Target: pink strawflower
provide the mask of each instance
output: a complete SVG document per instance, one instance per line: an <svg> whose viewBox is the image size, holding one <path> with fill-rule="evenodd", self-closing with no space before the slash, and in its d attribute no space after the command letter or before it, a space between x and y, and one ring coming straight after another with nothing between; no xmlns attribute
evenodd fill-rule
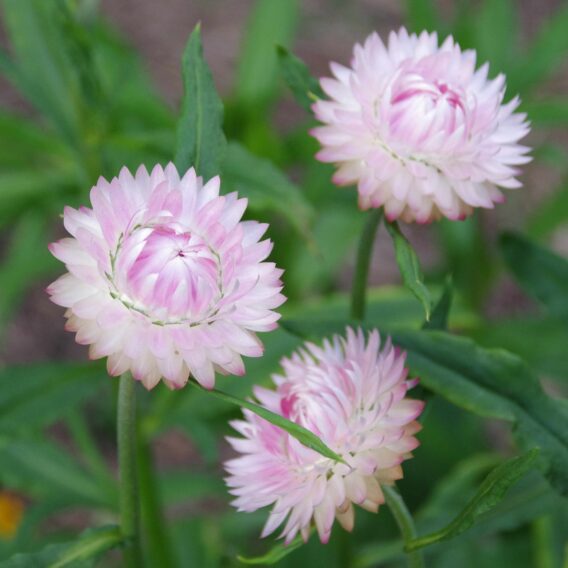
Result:
<svg viewBox="0 0 568 568"><path fill-rule="evenodd" d="M358 185L360 208L365 209L383 207L389 220L426 222L443 217L462 220L477 207L491 208L505 199L499 188L518 188L521 184L516 178L520 171L518 166L529 161L528 148L517 143L530 131L525 114L514 113L520 102L518 96L504 105L505 77L501 74L489 81L487 62L476 71L476 53L472 50L462 51L450 36L439 47L436 33L409 34L403 27L398 33L391 32L386 46L375 32L361 45L356 45L350 68L332 62L331 70L335 78L323 78L320 85L331 100L319 100L312 106L317 117L324 125L311 131L323 146L317 157L320 161L336 163L338 167L333 179L337 185Z"/></svg>
<svg viewBox="0 0 568 568"><path fill-rule="evenodd" d="M234 421L231 425L245 438L228 438L234 449L242 455L225 463L229 476L226 480L232 494L236 496L233 504L238 510L250 512L269 505L274 505L261 536L266 536L285 523L282 535L288 543L299 533L307 540L313 518L322 543L328 541L335 517L346 530L352 530L354 523L354 503L375 513L384 501L381 484L391 484L402 477L401 463L419 443L414 436L421 428L416 419L423 409L423 402L405 398L407 392L416 382L407 380L406 356L391 345L389 339L380 351L380 337L376 330L370 333L366 344L363 332L347 328L347 339L335 336L321 347L308 343L290 358L282 361L284 374L272 376L277 390L255 387L255 396L263 406L312 431L330 448L340 455L348 465L333 461L306 447L284 431L245 409L245 420Z"/></svg>
<svg viewBox="0 0 568 568"><path fill-rule="evenodd" d="M49 246L52 254L65 263L69 272L50 285L48 292L54 302L67 308L67 329L76 332L77 343L90 345L90 358L108 357L108 371L113 376L129 371L150 390L162 378L172 389L184 386L190 374L206 388L214 387L215 373L242 375L245 371L241 356L261 357L264 348L254 332L273 330L280 315L272 310L283 303L281 272L273 263L264 262L273 247L269 240L260 240L268 226L254 221L240 221L248 202L233 193L220 197L220 181L217 176L205 184L191 168L181 180L175 167L171 164L164 169L157 165L150 174L141 166L134 177L125 167L110 183L101 177L90 193L92 208L64 208L64 225L73 238L65 238Z"/></svg>

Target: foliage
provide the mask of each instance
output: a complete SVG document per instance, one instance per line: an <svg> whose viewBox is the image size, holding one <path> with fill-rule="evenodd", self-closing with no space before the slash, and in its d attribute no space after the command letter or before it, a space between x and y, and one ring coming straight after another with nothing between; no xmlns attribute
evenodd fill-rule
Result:
<svg viewBox="0 0 568 568"><path fill-rule="evenodd" d="M290 545L256 542L265 515L231 512L218 464L227 451L221 441L240 406L259 410L250 400L253 384L266 384L281 360L307 338L318 340L349 325L378 328L408 353L408 366L421 379L415 395L427 400L420 447L398 488L413 515L419 537L406 548L423 547L426 566L560 566L566 555L568 444L567 365L568 261L551 248L568 218L567 153L550 131L568 123L568 104L547 91L568 51L566 4L544 21L533 39L522 41L518 6L510 0L460 1L449 14L434 0L406 0L407 25L415 31L426 29L453 34L463 47L477 48L480 59L491 61L491 74L507 73L510 96L519 93L536 131L534 159L560 182L498 241L487 228L490 213L461 222L440 222L433 228L442 252L429 266L412 247L427 229L419 228L405 236L396 223L385 223L393 243L385 236L399 270L401 285L368 290L365 323L352 320L349 311L350 260L364 223L352 192L334 189L329 168L312 159L316 149L306 130L314 123L309 110L314 99L324 96L309 68L291 49L306 8L299 1L257 0L245 29L233 91L221 98L202 48L200 25L191 32L180 64L184 90L180 111L171 109L153 87L137 54L87 0L0 0L8 47L0 51L0 72L27 105L22 113L0 108L0 219L4 250L0 270L0 334L4 343L30 292L52 280L59 270L46 249L63 206L87 204L89 188L100 175L110 178L121 168L174 161L181 171L192 165L206 178L222 174L222 192L237 191L249 200L248 216L270 224L274 260L285 269L286 303L281 329L264 336L265 356L248 362L245 378L218 378L221 388L214 395L194 387L173 393L160 386L153 393L140 393L139 457L143 482L143 542L152 565L220 567L246 564L290 566L403 566L404 546L388 513L371 516L359 510L355 532L346 538L336 529L328 546L298 538ZM0 540L0 566L96 566L119 566L119 555L108 550L127 546L116 527L118 503L114 458L115 385L101 364L54 361L0 368L0 489L21 494L26 504L24 518L13 540ZM489 318L485 305L494 303L505 278L518 282L529 309ZM151 471L152 452L165 446L170 431L191 442L183 465ZM284 134L273 119L283 100L292 98L298 103L297 123ZM265 416L324 454L336 458L316 436L265 412ZM75 512L81 520L70 527L60 520ZM152 524L151 513L163 506L165 516ZM502 456L527 452L506 461ZM510 199L522 201L521 190Z"/></svg>

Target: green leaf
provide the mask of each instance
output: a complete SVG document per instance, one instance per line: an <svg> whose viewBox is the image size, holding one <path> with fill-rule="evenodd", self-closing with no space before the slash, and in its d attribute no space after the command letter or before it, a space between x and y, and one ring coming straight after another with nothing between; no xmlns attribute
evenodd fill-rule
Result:
<svg viewBox="0 0 568 568"><path fill-rule="evenodd" d="M517 355L528 363L530 367L543 374L565 382L568 381L568 359L566 355L566 345L568 345L568 328L565 321L550 317L517 317L487 322L468 330L468 335L484 347L499 347L507 350Z"/></svg>
<svg viewBox="0 0 568 568"><path fill-rule="evenodd" d="M210 69L204 59L201 39L200 26L198 23L190 37L182 57L182 73L184 88L184 94L178 128L178 138L175 164L181 176L193 166L199 175L207 180L220 173L226 142L222 128L223 118L223 105L215 88Z"/></svg>
<svg viewBox="0 0 568 568"><path fill-rule="evenodd" d="M503 419L514 423L514 433L522 446L528 448L539 447L548 479L560 493L568 494L568 410L561 402L546 395L535 376L521 359L503 350L482 349L470 340L435 331L421 332L401 331L392 333L393 342L408 351L408 364L412 371L418 375L423 385L465 409L482 416Z"/></svg>
<svg viewBox="0 0 568 568"><path fill-rule="evenodd" d="M64 451L56 444L43 438L39 440L17 439L9 441L0 439L0 462L3 466L0 470L0 482L8 486L22 491L29 495L44 497L54 495L60 495L74 505L79 503L114 509L117 503L117 496L114 491L110 492L99 484L95 478L85 472L69 454Z"/></svg>
<svg viewBox="0 0 568 568"><path fill-rule="evenodd" d="M544 393L537 378L520 358L502 350L481 348L471 340L439 331L421 331L399 330L390 332L393 343L407 351L407 362L412 372L419 377L422 385L457 405L480 416L505 420L514 423L514 433L521 446L528 448L539 447L541 451L540 458L547 477L556 490L568 496L568 406ZM349 322L344 320L314 321L286 320L281 324L286 330L306 338L320 337L334 333L342 333ZM375 324L369 317L365 327L370 330Z"/></svg>
<svg viewBox="0 0 568 568"><path fill-rule="evenodd" d="M423 275L421 271L418 258L410 243L402 233L396 222L386 222L387 229L393 240L395 251L396 260L404 283L422 304L425 312L426 320L430 320L431 303L431 299L429 291L423 282Z"/></svg>
<svg viewBox="0 0 568 568"><path fill-rule="evenodd" d="M278 87L277 59L275 51L275 45L288 45L291 41L298 17L298 0L257 0L251 14L247 27L237 72L236 94L239 101L243 102L258 112L258 105L262 105L273 97Z"/></svg>
<svg viewBox="0 0 568 568"><path fill-rule="evenodd" d="M218 398L230 403L249 410L264 419L287 432L307 447L319 453L323 456L338 462L345 463L341 456L334 452L323 443L320 438L305 428L259 405L247 400L240 399L227 393L214 389L206 391ZM197 383L191 381L191 384L203 390Z"/></svg>
<svg viewBox="0 0 568 568"><path fill-rule="evenodd" d="M512 233L502 235L500 243L504 257L509 267L520 284L526 292L543 303L554 316L564 318L568 321L568 261L556 254L520 235Z"/></svg>
<svg viewBox="0 0 568 568"><path fill-rule="evenodd" d="M51 544L38 552L26 554L17 554L6 561L0 563L0 568L89 568L94 566L95 560L104 552L122 545L124 541L117 526L109 526L85 531L77 540L62 544Z"/></svg>
<svg viewBox="0 0 568 568"><path fill-rule="evenodd" d="M453 295L453 286L451 277L447 279L447 280L441 295L438 301L433 308L430 320L426 320L423 325L423 329L428 329L447 330Z"/></svg>
<svg viewBox="0 0 568 568"><path fill-rule="evenodd" d="M483 453L471 456L460 462L449 473L439 480L429 496L427 501L416 515L417 526L421 527L437 522L448 522L459 513L469 498L473 495L481 477L500 463L501 459L497 454L487 454Z"/></svg>
<svg viewBox="0 0 568 568"><path fill-rule="evenodd" d="M299 535L288 544L280 543L271 548L266 554L256 557L244 557L239 555L237 558L241 563L249 565L261 565L263 566L275 564L303 545L304 543L303 538Z"/></svg>
<svg viewBox="0 0 568 568"><path fill-rule="evenodd" d="M503 499L509 488L513 485L533 467L538 453L538 449L533 449L525 454L511 459L501 464L490 472L479 488L476 494L456 518L445 527L431 534L417 538L409 542L404 548L408 551L413 551L435 543L453 538L463 533L478 521L479 517L497 505Z"/></svg>
<svg viewBox="0 0 568 568"><path fill-rule="evenodd" d="M54 364L50 363L33 365L9 367L0 370L0 433L12 433L37 429L47 426L64 416L81 402L98 390L107 373L98 364Z"/></svg>
<svg viewBox="0 0 568 568"><path fill-rule="evenodd" d="M312 113L311 106L316 99L325 97L319 83L311 74L306 64L299 58L292 54L285 48L281 46L277 46L277 54L281 72L284 79L291 90L296 100L307 112Z"/></svg>
<svg viewBox="0 0 568 568"><path fill-rule="evenodd" d="M249 206L252 210L277 212L289 221L304 236L308 235L313 212L311 205L298 187L291 183L279 169L266 159L256 156L237 143L232 142L228 145L223 167L224 176L223 181L230 189L238 191L240 196L249 198Z"/></svg>
<svg viewBox="0 0 568 568"><path fill-rule="evenodd" d="M514 531L543 516L557 509L566 509L568 505L566 498L560 497L557 492L552 489L550 485L538 471L532 470L510 489L503 501L498 504L483 516L483 523L471 528L470 536L483 535L504 531Z"/></svg>

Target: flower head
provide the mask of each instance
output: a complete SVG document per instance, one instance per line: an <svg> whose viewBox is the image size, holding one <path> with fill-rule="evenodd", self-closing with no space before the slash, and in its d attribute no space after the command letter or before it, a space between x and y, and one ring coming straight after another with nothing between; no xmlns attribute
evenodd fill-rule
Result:
<svg viewBox="0 0 568 568"><path fill-rule="evenodd" d="M64 226L72 236L50 245L51 253L65 263L69 272L50 285L48 292L54 302L67 308L67 329L75 332L78 343L89 345L91 358L108 357L108 372L114 376L129 371L148 388L155 386L162 376L170 387L183 387L191 373L204 387L213 388L215 371L238 375L245 373L241 355L256 357L264 350L254 332L274 329L279 315L272 310L282 304L280 270L272 263L264 262L272 247L270 240L260 240L268 226L254 221L240 221L247 204L235 194L219 196L220 182L217 176L204 185L192 168L181 179L171 163L164 169L157 165L150 174L141 166L133 177L125 167L110 183L101 177L91 191L92 209L67 207L64 212Z"/></svg>
<svg viewBox="0 0 568 568"><path fill-rule="evenodd" d="M262 405L313 432L331 449L340 455L347 464L333 461L306 447L284 431L245 409L245 420L236 421L231 424L244 438L229 438L230 445L242 455L225 463L229 476L226 481L236 499L232 502L239 510L248 512L270 505L274 505L262 535L269 535L284 522L283 535L289 543L299 531L307 540L313 518L322 543L328 541L335 517L347 531L352 529L354 522L354 503L375 513L384 501L381 484L391 484L402 476L401 463L419 443L414 436L421 428L415 420L422 410L423 402L405 398L407 390L416 383L408 380L404 354L393 348L389 340L380 351L380 338L376 330L369 334L367 343L361 330L355 332L348 327L346 339L335 336L321 347L308 343L290 358L282 361L284 374L272 376L277 390L256 387L255 394Z"/></svg>
<svg viewBox="0 0 568 568"><path fill-rule="evenodd" d="M518 96L504 105L505 79L502 74L489 81L487 63L476 70L476 53L472 50L462 51L450 36L439 47L436 33L408 34L404 28L397 33L391 32L386 46L375 32L363 44L355 46L350 68L332 62L331 67L334 78L321 79L321 86L331 100L318 100L313 106L316 116L324 125L311 131L323 147L317 155L319 160L337 164L334 182L340 185L357 184L361 209L384 207L387 219L426 222L439 218L463 219L477 207L491 208L505 198L499 188L517 188L522 184L515 178L519 173L518 166L529 161L528 148L517 143L530 131L525 115L514 112L520 103Z"/></svg>

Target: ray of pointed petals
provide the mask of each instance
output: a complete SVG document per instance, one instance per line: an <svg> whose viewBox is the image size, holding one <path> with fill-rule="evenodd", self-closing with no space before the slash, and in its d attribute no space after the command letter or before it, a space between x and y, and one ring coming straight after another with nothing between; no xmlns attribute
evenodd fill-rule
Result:
<svg viewBox="0 0 568 568"><path fill-rule="evenodd" d="M273 310L284 302L280 278L282 271L266 260L272 246L270 240L261 240L268 225L241 220L247 203L235 194L219 195L220 183L218 176L205 184L192 168L181 179L171 163L164 169L157 165L150 174L143 166L133 175L125 168L110 183L101 177L90 193L92 208L64 209L64 225L71 236L50 245L51 253L66 265L68 272L49 286L48 292L55 303L66 308L67 329L76 333L76 342L90 346L91 358L108 357L108 371L113 376L129 371L149 389L162 379L172 388L183 387L191 375L206 388L213 388L216 371L225 374L241 375L245 372L241 356L259 357L264 349L255 332L273 330L280 315Z"/></svg>
<svg viewBox="0 0 568 568"><path fill-rule="evenodd" d="M465 218L477 207L490 208L505 199L501 189L512 189L520 186L517 176L520 172L519 166L528 162L528 148L517 143L530 131L525 114L515 112L520 103L517 96L504 105L505 81L503 74L489 80L487 63L476 69L476 52L471 50L462 51L450 36L439 46L436 33L409 34L404 28L397 33L391 32L386 45L375 32L361 45L355 45L350 68L331 63L332 78L321 79L321 86L329 98L315 102L312 109L322 125L311 131L322 147L317 156L319 160L337 164L334 182L339 185L357 184L361 209L384 207L388 220L401 219L407 222L426 222L443 217L456 220Z"/></svg>
<svg viewBox="0 0 568 568"><path fill-rule="evenodd" d="M239 455L224 464L228 474L226 482L235 499L232 504L241 511L250 512L266 506L273 506L262 534L267 536L283 524L282 535L288 543L299 533L307 540L313 521L322 542L327 542L335 519L347 530L351 530L354 523L354 504L375 512L384 501L381 484L391 484L402 476L401 464L419 444L414 436L421 428L416 420L423 408L423 402L406 398L407 390L416 383L407 379L404 355L387 341L381 350L379 333L375 330L366 339L361 329L357 333L348 327L346 338L335 336L321 347L308 343L296 353L282 361L283 374L273 376L275 390L257 387L254 394L262 405L313 432L345 460L345 464L335 462L304 446L281 429L245 410L244 419L233 422L232 426L242 437L229 437L229 442Z"/></svg>

